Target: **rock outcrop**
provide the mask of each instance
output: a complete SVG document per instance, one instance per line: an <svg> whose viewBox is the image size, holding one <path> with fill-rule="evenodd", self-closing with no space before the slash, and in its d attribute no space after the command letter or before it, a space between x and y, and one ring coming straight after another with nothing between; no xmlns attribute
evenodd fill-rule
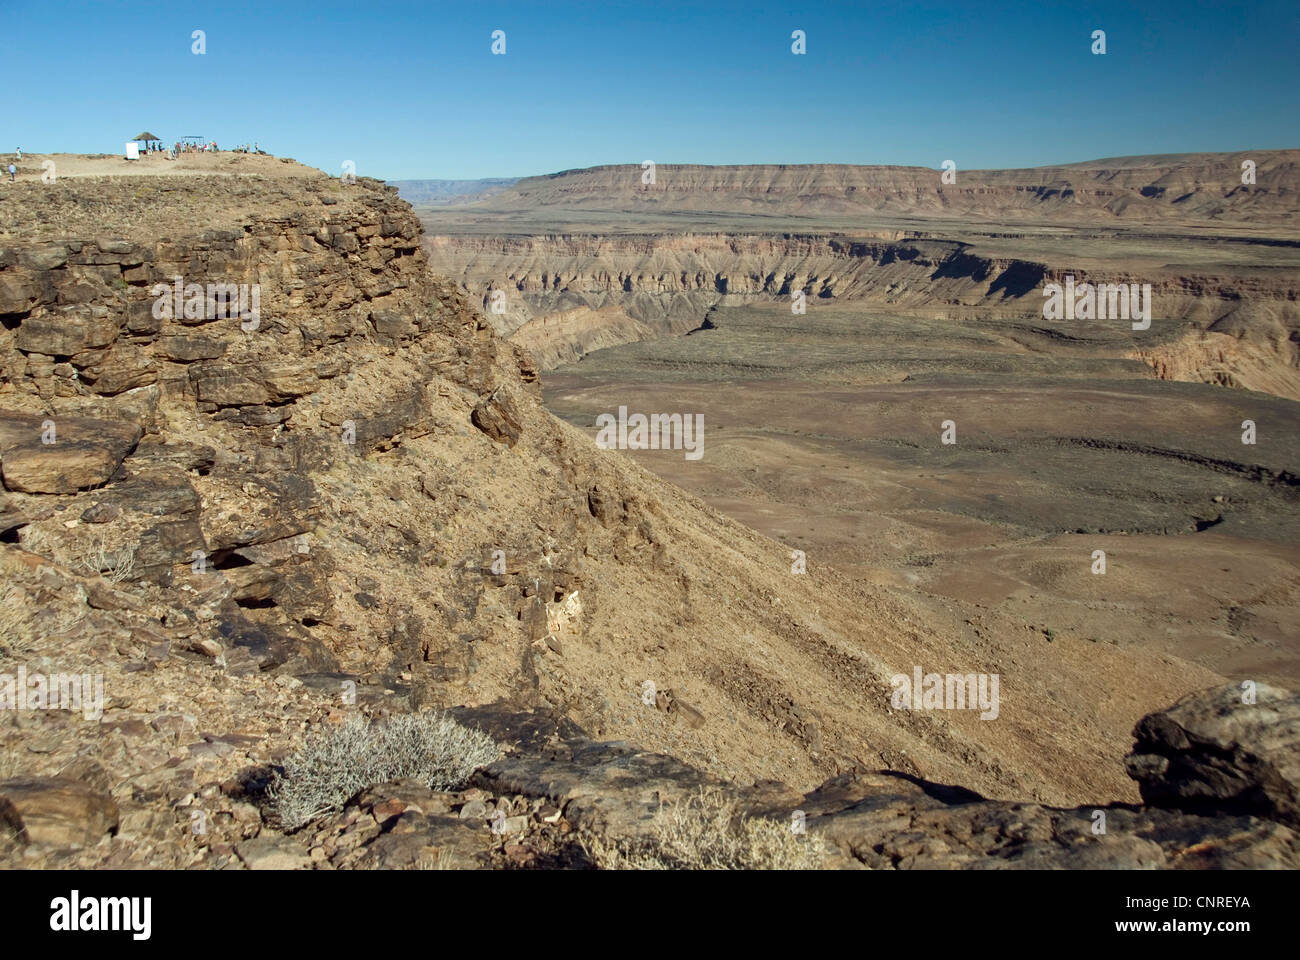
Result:
<svg viewBox="0 0 1300 960"><path fill-rule="evenodd" d="M5 488L23 493L68 494L102 485L110 479L141 438L143 431L140 426L108 420L79 417L43 418L0 410L0 468Z"/></svg>
<svg viewBox="0 0 1300 960"><path fill-rule="evenodd" d="M805 794L772 780L747 786L721 781L667 755L640 750L624 742L594 742L571 724L496 708L457 709L458 720L488 732L507 747L509 755L480 772L466 790L438 793L410 780L377 785L362 792L341 811L288 836L265 835L258 845L213 841L216 857L251 868L591 868L591 845L653 836L658 815L707 790L723 791L744 814L791 825L793 845L815 836L825 842L829 855L821 865L833 869L1293 869L1300 865L1300 839L1286 810L1176 810L1163 805L1104 804L1067 808L989 800L972 791L890 771L851 770ZM1300 744L1295 728L1283 726L1282 732L1252 741L1259 754L1236 754L1219 768L1222 775L1250 779L1252 766L1286 767L1295 763ZM1220 688L1193 695L1174 709L1184 713L1243 716ZM1268 694L1275 710L1290 712L1300 706L1300 698L1275 689ZM1191 770L1200 748L1190 745L1174 751L1177 769ZM1144 717L1138 731L1167 722L1167 711ZM1199 773L1170 782L1196 790Z"/></svg>
<svg viewBox="0 0 1300 960"><path fill-rule="evenodd" d="M1211 815L1258 816L1300 828L1300 697L1267 685L1230 685L1189 697L1167 710L1144 717L1135 730L1137 743L1127 763L1129 774L1139 782L1144 801L1149 805Z"/></svg>
<svg viewBox="0 0 1300 960"><path fill-rule="evenodd" d="M78 848L93 845L118 828L119 816L117 805L107 793L106 782L100 787L76 779L61 777L0 782L0 823L8 832L6 839L22 844L31 844L62 848Z"/></svg>

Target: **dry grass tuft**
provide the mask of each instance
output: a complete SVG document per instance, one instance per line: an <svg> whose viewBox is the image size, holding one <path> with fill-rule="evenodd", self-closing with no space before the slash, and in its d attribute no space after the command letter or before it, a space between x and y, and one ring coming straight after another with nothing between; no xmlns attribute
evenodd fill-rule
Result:
<svg viewBox="0 0 1300 960"><path fill-rule="evenodd" d="M716 788L704 790L675 804L662 806L656 815L653 831L648 837L614 839L587 837L582 842L592 860L602 869L663 870L816 870L823 865L827 852L824 840L816 835L794 833L789 824L766 819L741 816L735 803Z"/></svg>
<svg viewBox="0 0 1300 960"><path fill-rule="evenodd" d="M102 537L97 543L92 539L84 548L85 552L79 559L77 565L81 570L93 575L100 575L111 583L120 583L129 579L134 571L135 561L135 548L130 546L117 549L109 549Z"/></svg>
<svg viewBox="0 0 1300 960"><path fill-rule="evenodd" d="M80 537L56 540L47 530L27 525L20 533L20 545L25 551L48 559L80 575L102 576L111 583L120 583L130 579L135 569L135 547L130 545L112 549L104 537L84 539Z"/></svg>

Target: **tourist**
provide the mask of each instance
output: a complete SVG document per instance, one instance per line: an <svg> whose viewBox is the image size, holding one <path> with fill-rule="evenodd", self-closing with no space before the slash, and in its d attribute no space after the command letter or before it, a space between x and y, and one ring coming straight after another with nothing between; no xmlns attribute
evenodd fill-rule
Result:
<svg viewBox="0 0 1300 960"><path fill-rule="evenodd" d="M8 172L10 173L11 181L12 183L15 179L16 175L16 166L11 162L8 167Z"/></svg>

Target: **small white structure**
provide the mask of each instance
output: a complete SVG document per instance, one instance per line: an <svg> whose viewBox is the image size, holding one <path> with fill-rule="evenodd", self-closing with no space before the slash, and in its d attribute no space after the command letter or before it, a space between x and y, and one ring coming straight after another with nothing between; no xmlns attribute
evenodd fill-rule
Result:
<svg viewBox="0 0 1300 960"><path fill-rule="evenodd" d="M129 141L124 144L125 154L125 159L130 160L139 160L139 143L135 141Z"/></svg>

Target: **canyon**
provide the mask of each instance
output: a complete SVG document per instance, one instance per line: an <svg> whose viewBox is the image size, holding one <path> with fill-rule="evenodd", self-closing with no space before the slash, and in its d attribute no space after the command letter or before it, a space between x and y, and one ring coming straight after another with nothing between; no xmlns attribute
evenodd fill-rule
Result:
<svg viewBox="0 0 1300 960"><path fill-rule="evenodd" d="M586 431L615 409L697 411L708 426L708 455L694 466L642 449L628 455L727 514L855 578L1029 617L1046 636L1163 650L1243 681L1257 673L1293 686L1300 676L1295 634L1300 556L1294 548L1297 406L1300 395L1300 233L1297 229L1297 150L1120 158L1031 170L957 171L954 185L938 170L886 167L708 167L658 165L651 185L637 166L595 168L521 180L509 191L454 212L421 210L431 262L485 308L494 328L539 359L549 409ZM1153 308L1150 322L1053 309L1050 293L1084 286L1142 290ZM1127 563L1098 577L1088 561L1098 553ZM1261 446L1248 431L1265 422L1270 438Z"/></svg>
<svg viewBox="0 0 1300 960"><path fill-rule="evenodd" d="M836 868L1297 866L1295 623L1295 403L1285 395L1206 382L1200 353L1168 353L1194 331L1231 338L1259 369L1210 344L1225 377L1283 376L1294 316L1285 243L1204 241L1165 279L1082 257L1025 274L1017 238L838 237L825 228L770 236L741 215L681 210L692 231L678 235L560 177L573 223L624 220L627 231L496 234L533 181L442 211L465 228L446 232L378 180L344 183L282 157L211 154L141 162L59 155L57 183L41 183L36 153L0 201L0 671L103 677L103 713L92 722L68 710L0 711L0 858L12 866L245 868L592 867L591 844L644 836L662 802L719 789L753 816L787 822L799 811ZM373 785L301 829L280 819L267 786L304 739L362 716L375 719L439 710L490 735L502 753L458 790L401 780ZM1182 323L1140 341L1128 326L1057 330L1024 310L1036 282L1065 273L1144 282L1181 305ZM703 413L708 428L704 458L599 448L591 413L628 409ZM894 710L889 679L918 665L942 674L999 676L997 721L967 710ZM258 289L259 319L158 310L154 287L182 278ZM1244 452L1236 435L1244 417L1259 423L1261 443ZM1289 170L1282 155L1259 159L1262 185ZM789 290L808 290L807 314L791 323ZM1089 573L1099 543L1114 559L1114 574ZM942 445L938 422L956 416L958 444ZM1201 189L1191 199L1214 221L1218 201ZM1097 807L1109 813L1110 833L1093 831ZM1157 366L1199 382L1159 380ZM762 179L730 179L752 194Z"/></svg>
<svg viewBox="0 0 1300 960"><path fill-rule="evenodd" d="M1300 397L1296 295L1300 242L1296 224L1300 151L1265 151L1249 154L1130 158L1031 170L957 172L957 185L942 184L939 171L884 167L658 167L654 186L642 184L639 166L605 167L521 180L500 194L455 210L420 208L431 264L482 303L497 331L527 346L547 370L616 344L688 332L703 323L710 309L783 300L801 289L813 302L856 303L888 312L1022 325L1148 363L1159 375ZM1159 321L1147 337L1127 340L1121 330L1084 324L1065 330L1042 323L1042 288L1071 275L1082 283L1150 283ZM488 295L498 289L507 295L502 313L488 311ZM1242 163L1254 156L1256 183L1242 184Z"/></svg>

